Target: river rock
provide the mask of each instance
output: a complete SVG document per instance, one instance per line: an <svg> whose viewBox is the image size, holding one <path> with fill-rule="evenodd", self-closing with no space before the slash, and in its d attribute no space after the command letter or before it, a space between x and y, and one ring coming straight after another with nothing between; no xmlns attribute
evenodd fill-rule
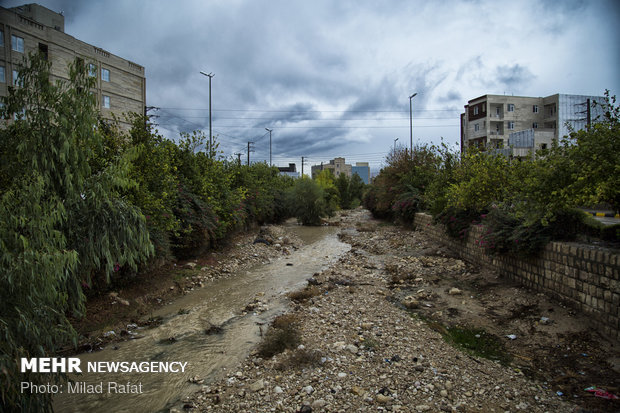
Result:
<svg viewBox="0 0 620 413"><path fill-rule="evenodd" d="M251 391L256 392L264 389L265 387L264 381L261 378L250 385L249 388Z"/></svg>

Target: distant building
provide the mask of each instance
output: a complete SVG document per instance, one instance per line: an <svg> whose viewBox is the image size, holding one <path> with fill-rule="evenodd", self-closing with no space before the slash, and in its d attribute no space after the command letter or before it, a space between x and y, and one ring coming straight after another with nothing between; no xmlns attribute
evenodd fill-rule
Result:
<svg viewBox="0 0 620 413"><path fill-rule="evenodd" d="M365 184L369 184L370 182L370 170L369 163L367 162L357 162L355 166L352 166L352 174L356 174L359 175L362 180Z"/></svg>
<svg viewBox="0 0 620 413"><path fill-rule="evenodd" d="M278 171L279 170L281 175L285 175L290 176L294 178L298 178L300 177L300 173L296 171L296 164L294 163L289 163L289 167L278 167Z"/></svg>
<svg viewBox="0 0 620 413"><path fill-rule="evenodd" d="M92 75L98 78L93 92L97 97L97 101L103 117L109 119L115 114L121 122L121 126L128 128L122 114L130 112L141 114L145 112L146 96L146 83L144 67L119 57L107 51L74 38L64 32L64 16L37 4L28 4L8 9L0 7L0 96L7 96L8 86L17 84L18 71L28 53L34 51L40 52L51 64L52 79L69 79L68 66L76 57L88 64Z"/></svg>
<svg viewBox="0 0 620 413"><path fill-rule="evenodd" d="M347 177L351 178L353 174L358 174L364 183L368 184L370 180L370 172L369 163L365 162L357 162L355 166L346 163L344 157L338 157L331 160L326 164L315 165L311 167L312 178L314 177L323 170L331 170L334 176L337 177L341 174L345 174Z"/></svg>
<svg viewBox="0 0 620 413"><path fill-rule="evenodd" d="M311 167L312 178L317 175L317 174L326 169L331 170L334 176L337 177L342 173L349 177L351 176L351 172L352 168L351 165L345 163L345 158L339 157L329 161L329 164L325 164L315 165Z"/></svg>
<svg viewBox="0 0 620 413"><path fill-rule="evenodd" d="M594 105L594 101L601 103L605 98L601 96L555 94L547 97L533 97L494 95L485 95L469 101L465 108L465 113L461 114L461 150L471 147L501 149L511 156L520 156L552 144L549 138L553 134L552 140L557 140L569 134L569 125L576 130L582 129L597 119L603 112L601 105Z"/></svg>

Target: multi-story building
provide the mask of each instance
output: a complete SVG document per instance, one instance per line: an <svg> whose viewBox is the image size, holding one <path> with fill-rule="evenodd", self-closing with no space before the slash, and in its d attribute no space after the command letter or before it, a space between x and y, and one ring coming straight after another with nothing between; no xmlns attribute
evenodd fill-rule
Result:
<svg viewBox="0 0 620 413"><path fill-rule="evenodd" d="M145 112L146 96L146 83L144 67L115 55L103 49L78 40L64 32L64 16L37 4L29 4L8 9L0 7L0 96L7 96L9 85L16 85L18 80L18 71L28 53L39 51L51 64L52 79L69 79L68 64L80 57L89 67L91 75L97 77L95 91L99 107L104 118L111 119L114 114L120 119L122 127L127 127L123 114L132 112L141 114Z"/></svg>
<svg viewBox="0 0 620 413"><path fill-rule="evenodd" d="M294 163L289 163L289 167L278 167L278 169L281 175L285 175L289 176L293 178L298 178L300 177L300 173L296 171L296 164Z"/></svg>
<svg viewBox="0 0 620 413"><path fill-rule="evenodd" d="M369 163L365 162L357 162L355 166L346 163L344 157L338 157L329 161L329 164L312 165L311 172L313 177L322 171L327 169L332 171L333 175L337 178L340 174L344 174L348 177L351 178L353 174L358 174L364 183L368 184L370 180L370 172Z"/></svg>
<svg viewBox="0 0 620 413"><path fill-rule="evenodd" d="M312 166L311 171L313 177L319 173L323 170L327 169L331 170L334 176L337 177L342 173L351 178L352 168L351 164L345 164L345 158L341 157L337 157L329 161L329 164L324 164L316 165Z"/></svg>
<svg viewBox="0 0 620 413"><path fill-rule="evenodd" d="M520 148L517 152L513 151L512 156L523 156L525 144L530 145L527 153L551 145L550 135L555 141L569 134L569 127L578 130L595 121L603 112L602 107L593 102L603 103L605 98L601 96L592 96L556 94L546 97L533 97L494 95L485 95L469 101L465 108L465 113L461 114L461 151L471 146L483 148ZM532 130L525 135L512 135L525 130Z"/></svg>
<svg viewBox="0 0 620 413"><path fill-rule="evenodd" d="M367 162L356 162L356 166L352 166L352 174L356 174L359 175L362 180L365 184L369 184L370 182L370 170L369 163Z"/></svg>

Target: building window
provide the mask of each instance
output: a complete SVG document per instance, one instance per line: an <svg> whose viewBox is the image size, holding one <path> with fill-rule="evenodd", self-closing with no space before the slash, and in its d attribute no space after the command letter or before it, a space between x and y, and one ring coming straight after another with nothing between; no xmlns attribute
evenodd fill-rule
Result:
<svg viewBox="0 0 620 413"><path fill-rule="evenodd" d="M102 67L101 74L101 79L106 82L109 82L110 80L110 71L107 69L103 69Z"/></svg>
<svg viewBox="0 0 620 413"><path fill-rule="evenodd" d="M89 63L88 68L88 73L90 77L96 77L97 69L96 65L91 63Z"/></svg>
<svg viewBox="0 0 620 413"><path fill-rule="evenodd" d="M474 106L473 110L473 114L476 115L480 114L479 113L479 108L478 106Z"/></svg>
<svg viewBox="0 0 620 413"><path fill-rule="evenodd" d="M538 113L539 111L538 105L533 105L533 113Z"/></svg>
<svg viewBox="0 0 620 413"><path fill-rule="evenodd" d="M508 129L510 130L514 130L514 125L515 125L513 121L509 121L511 122L508 122Z"/></svg>
<svg viewBox="0 0 620 413"><path fill-rule="evenodd" d="M498 118L500 114L500 108L498 105L496 108L496 114Z"/></svg>
<svg viewBox="0 0 620 413"><path fill-rule="evenodd" d="M486 113L486 103L482 105L482 112L485 113Z"/></svg>
<svg viewBox="0 0 620 413"><path fill-rule="evenodd" d="M537 127L538 129L538 124L539 123L535 122L532 124L532 128L536 129Z"/></svg>
<svg viewBox="0 0 620 413"><path fill-rule="evenodd" d="M12 73L13 86L19 86L20 82L19 74L17 70L13 70Z"/></svg>
<svg viewBox="0 0 620 413"><path fill-rule="evenodd" d="M0 83L5 83L6 81L5 72L5 68L4 66L0 66Z"/></svg>
<svg viewBox="0 0 620 413"><path fill-rule="evenodd" d="M105 95L103 95L102 100L102 107L105 108L109 109L110 107L110 97Z"/></svg>
<svg viewBox="0 0 620 413"><path fill-rule="evenodd" d="M24 39L20 37L13 35L11 36L12 44L12 50L14 51L23 53L24 51Z"/></svg>
<svg viewBox="0 0 620 413"><path fill-rule="evenodd" d="M478 127L480 126L477 122L474 126L474 131L479 131L480 128Z"/></svg>
<svg viewBox="0 0 620 413"><path fill-rule="evenodd" d="M0 47L3 47L4 45L4 32L2 31L0 31Z"/></svg>
<svg viewBox="0 0 620 413"><path fill-rule="evenodd" d="M40 43L39 44L39 51L41 55L42 55L44 60L48 60L48 47L46 44Z"/></svg>
<svg viewBox="0 0 620 413"><path fill-rule="evenodd" d="M513 112L514 110L514 104L507 104L507 111L509 112Z"/></svg>

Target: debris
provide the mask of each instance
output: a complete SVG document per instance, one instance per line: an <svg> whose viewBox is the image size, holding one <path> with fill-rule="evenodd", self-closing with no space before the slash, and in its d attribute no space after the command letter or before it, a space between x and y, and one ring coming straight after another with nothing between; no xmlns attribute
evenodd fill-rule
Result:
<svg viewBox="0 0 620 413"><path fill-rule="evenodd" d="M518 337L514 334L510 334L505 336L511 340L514 340Z"/></svg>
<svg viewBox="0 0 620 413"><path fill-rule="evenodd" d="M593 386L585 389L584 390L591 393L594 393L594 396L610 400L615 400L620 398L616 395L605 390L606 389L601 389Z"/></svg>

